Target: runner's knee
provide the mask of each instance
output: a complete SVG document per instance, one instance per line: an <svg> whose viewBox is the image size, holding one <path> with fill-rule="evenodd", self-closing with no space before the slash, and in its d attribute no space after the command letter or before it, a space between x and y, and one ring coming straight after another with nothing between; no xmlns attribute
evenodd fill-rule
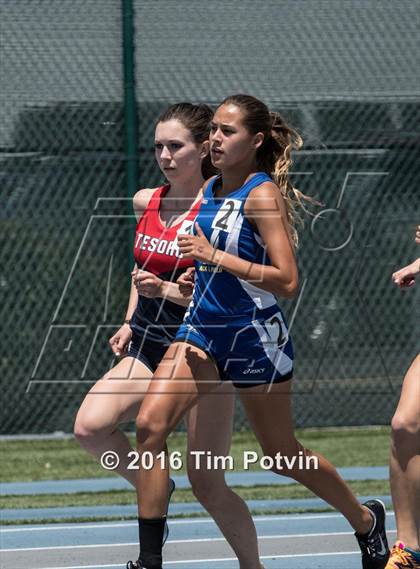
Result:
<svg viewBox="0 0 420 569"><path fill-rule="evenodd" d="M115 430L117 426L114 422L104 421L105 418L93 413L81 409L76 418L74 426L74 434L76 438L82 446L91 446L97 441L102 440L111 434Z"/></svg>
<svg viewBox="0 0 420 569"><path fill-rule="evenodd" d="M187 471L193 494L203 505L208 506L215 505L223 499L223 490L226 490L227 486L225 480L223 471L199 469L189 462Z"/></svg>
<svg viewBox="0 0 420 569"><path fill-rule="evenodd" d="M136 420L136 432L137 446L139 450L143 451L159 452L165 448L167 435L169 430L169 426L166 422L156 418L156 414L152 412L141 411Z"/></svg>
<svg viewBox="0 0 420 569"><path fill-rule="evenodd" d="M394 444L397 445L402 443L409 438L418 437L420 433L420 429L419 420L415 417L411 416L403 411L397 411L394 415L392 419L391 425L392 431L392 439Z"/></svg>

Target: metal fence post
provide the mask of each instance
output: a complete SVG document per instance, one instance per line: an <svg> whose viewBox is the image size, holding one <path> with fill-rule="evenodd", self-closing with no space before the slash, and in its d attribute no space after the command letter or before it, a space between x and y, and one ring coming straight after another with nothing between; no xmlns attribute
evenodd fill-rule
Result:
<svg viewBox="0 0 420 569"><path fill-rule="evenodd" d="M127 197L132 198L138 187L138 122L136 98L135 71L135 48L134 11L133 0L121 0L122 15L123 59L124 102L124 136L126 184ZM131 200L128 200L128 214L132 214ZM129 259L131 264L132 252L132 246L130 241L130 248Z"/></svg>

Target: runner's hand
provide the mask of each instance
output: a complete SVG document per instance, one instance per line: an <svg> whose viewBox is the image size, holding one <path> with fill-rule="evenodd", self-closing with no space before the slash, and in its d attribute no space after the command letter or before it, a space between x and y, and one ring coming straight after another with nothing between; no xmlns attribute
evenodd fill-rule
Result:
<svg viewBox="0 0 420 569"><path fill-rule="evenodd" d="M128 323L124 323L114 335L110 338L109 343L112 350L116 356L121 356L127 354L128 346L132 337L132 331Z"/></svg>
<svg viewBox="0 0 420 569"><path fill-rule="evenodd" d="M204 262L209 262L211 263L216 250L212 247L200 227L198 223L195 223L195 227L198 235L178 234L178 247L180 252L184 258L192 258Z"/></svg>
<svg viewBox="0 0 420 569"><path fill-rule="evenodd" d="M401 288L407 288L412 287L415 283L415 279L420 272L420 258L415 261L409 265L392 274L392 278L393 282Z"/></svg>
<svg viewBox="0 0 420 569"><path fill-rule="evenodd" d="M188 297L192 295L194 287L195 275L195 267L188 267L185 272L181 274L177 281L178 287L179 285L179 290L183 297Z"/></svg>
<svg viewBox="0 0 420 569"><path fill-rule="evenodd" d="M163 280L158 277L154 274L140 269L135 269L132 273L132 281L137 290L139 295L144 296L148 298L153 298L161 296L162 290Z"/></svg>

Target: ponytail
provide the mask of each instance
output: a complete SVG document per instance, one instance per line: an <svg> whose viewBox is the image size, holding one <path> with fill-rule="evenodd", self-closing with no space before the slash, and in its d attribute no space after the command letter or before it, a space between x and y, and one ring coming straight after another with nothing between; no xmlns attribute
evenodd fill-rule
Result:
<svg viewBox="0 0 420 569"><path fill-rule="evenodd" d="M291 183L290 176L290 170L293 163L292 156L292 151L299 150L303 145L303 140L299 133L288 125L280 114L275 112L270 112L271 126L271 130L262 146L257 150L257 160L262 170L270 174L276 184L279 188L285 201L287 216L287 220L290 228L292 240L296 247L298 244L298 238L297 225L303 225L303 221L301 215L301 211L308 213L305 204L319 205L319 202L301 192Z"/></svg>

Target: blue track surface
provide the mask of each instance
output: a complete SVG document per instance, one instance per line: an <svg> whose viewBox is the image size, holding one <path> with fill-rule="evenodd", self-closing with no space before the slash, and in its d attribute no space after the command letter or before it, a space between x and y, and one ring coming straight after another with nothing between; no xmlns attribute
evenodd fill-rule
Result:
<svg viewBox="0 0 420 569"><path fill-rule="evenodd" d="M103 569L122 568L129 557L136 558L138 547L138 531L136 522L72 524L2 528L1 537L3 551L4 569L24 567L18 563L28 555L31 560L31 568L76 568ZM260 540L261 552L266 569L360 569L360 556L348 522L338 513L277 516L262 516L254 518ZM196 519L192 520L175 520L170 522L170 538L165 548L165 554L168 559L164 569L173 569L177 567L191 567L195 569L237 569L238 564L224 547L224 540L212 519ZM388 535L391 541L394 537L395 521L392 513L387 514ZM201 554L204 548L208 554Z"/></svg>
<svg viewBox="0 0 420 569"><path fill-rule="evenodd" d="M25 482L0 483L0 495L51 494L73 493L80 492L98 492L111 490L130 489L129 483L121 477L112 477L108 478L99 478L72 480ZM279 476L269 471L253 471L249 472L226 472L227 483L231 486L274 485L295 483L290 478ZM373 479L387 480L389 476L388 467L349 467L337 469L344 480L362 480ZM173 476L178 488L189 488L190 486L187 476L183 475Z"/></svg>
<svg viewBox="0 0 420 569"><path fill-rule="evenodd" d="M3 526L0 531L2 552L2 569L117 569L123 569L128 558L136 559L138 550L138 530L136 521L92 522L78 524L70 523L43 525ZM336 513L254 516L259 538L261 557L266 569L361 569L360 555L350 526L342 516ZM170 537L165 548L165 569L187 568L198 569L238 569L238 563L213 520L208 518L170 520ZM114 477L98 479L72 480L1 484L2 495L56 493L95 492L131 488L124 480ZM133 504L126 506L105 506L2 510L2 520L91 517L104 516L136 516L135 496L133 490ZM252 500L247 502L250 509L258 511L280 509L321 509L327 507L326 503L317 498L300 500ZM269 472L251 472L247 473L227 473L228 484L242 486L291 483L291 479L279 477ZM341 475L348 480L388 479L387 467L340 468ZM202 505L195 503L170 504L169 514L173 516L203 511ZM395 537L395 522L393 514L388 512L388 534L391 542ZM175 476L177 488L187 488L190 484L185 476ZM380 497L388 506L391 502L389 496Z"/></svg>
<svg viewBox="0 0 420 569"><path fill-rule="evenodd" d="M49 508L6 509L2 510L1 515L1 520L25 520L70 518L107 517L124 517L131 516L136 517L137 513L137 507L134 502L135 498L133 493L133 505L114 506L110 505L103 506L81 507ZM247 503L249 508L254 511L266 511L282 509L320 509L329 508L328 504L319 498L307 499L269 500L248 500ZM182 503L170 504L169 510L169 514L173 516L178 516L182 514L201 513L205 512L204 508L197 502ZM379 498L388 506L392 503L389 496L380 496ZM365 501L371 498L370 496L362 496L358 499Z"/></svg>

